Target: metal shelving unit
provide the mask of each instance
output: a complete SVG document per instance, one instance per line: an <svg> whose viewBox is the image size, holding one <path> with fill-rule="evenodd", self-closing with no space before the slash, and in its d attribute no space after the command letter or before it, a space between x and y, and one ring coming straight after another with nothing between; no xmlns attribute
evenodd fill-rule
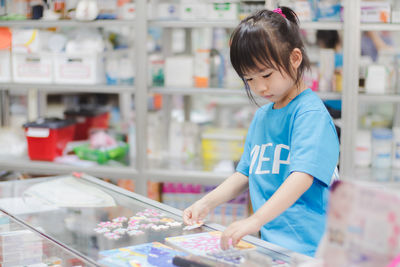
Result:
<svg viewBox="0 0 400 267"><path fill-rule="evenodd" d="M146 180L159 181L173 181L190 182L194 180L198 183L211 184L218 184L226 178L229 174L198 171L159 169L149 168L147 160L147 130L148 120L147 116L148 108L147 98L149 93L158 93L166 95L200 95L204 94L211 95L234 95L246 97L244 90L236 89L206 88L148 88L147 81L148 71L146 67L148 54L146 44L148 27L177 28L193 28L206 27L235 28L239 21L171 21L147 20L147 0L136 0L137 13L135 21L106 20L89 22L69 21L0 21L0 26L15 27L37 27L41 28L56 27L88 27L127 26L134 27L135 33L135 47L136 73L135 86L78 85L30 84L20 84L10 83L0 84L0 90L27 90L31 88L48 93L84 92L103 93L119 93L127 99L134 93L135 97L136 125L136 156L135 167L113 167L97 166L93 168L86 168L46 162L37 162L26 159L15 160L11 159L0 159L0 169L27 171L34 173L44 173L59 174L74 171L82 171L92 175L101 177L134 179L136 183L137 193L146 194ZM345 22L307 22L301 23L301 28L305 29L338 30L343 30L345 35L344 48L345 65L344 70L344 88L343 93L319 92L320 97L324 99L339 99L343 98L344 132L351 132L348 121L350 112L355 100L352 90L358 68L357 64L348 59L354 52L354 29L359 30L356 22L354 26L354 14L347 12L345 16ZM347 155L353 142L352 138L345 137L342 141L342 151L341 162L347 162L351 157ZM347 10L355 10L353 0L345 0ZM340 169L343 173L347 170L346 166Z"/></svg>
<svg viewBox="0 0 400 267"><path fill-rule="evenodd" d="M360 30L365 31L400 31L400 24L382 23L363 23L361 24L360 25Z"/></svg>
<svg viewBox="0 0 400 267"><path fill-rule="evenodd" d="M136 89L132 86L116 85L109 85L99 84L93 85L71 84L40 84L32 83L28 84L18 83L0 83L0 90L10 90L25 91L31 89L36 89L40 91L48 93L48 94L53 93L74 93L78 92L87 93L123 93L125 92L130 93L134 93Z"/></svg>
<svg viewBox="0 0 400 267"><path fill-rule="evenodd" d="M190 20L186 21L172 20L149 20L149 27L178 28L200 28L204 27L217 28L235 28L240 21L239 20L235 21L223 21L219 20L209 21L199 21L195 20L191 21ZM318 29L321 30L343 30L343 23L339 22L300 22L300 28L308 30L312 29L316 30Z"/></svg>
<svg viewBox="0 0 400 267"><path fill-rule="evenodd" d="M242 89L237 89L215 88L181 88L159 87L153 87L148 90L152 93L157 93L167 95L224 95L229 96L233 95L246 96L246 92ZM341 93L333 92L317 92L320 98L324 100L334 100L341 99Z"/></svg>
<svg viewBox="0 0 400 267"><path fill-rule="evenodd" d="M83 172L90 173L98 177L109 178L114 179L118 179L122 178L127 179L139 180L139 176L138 172L135 168L129 167L103 166L87 167L75 166L43 161L32 161L27 158L6 158L0 157L0 169L20 171L28 172L34 174L64 174L74 172Z"/></svg>
<svg viewBox="0 0 400 267"><path fill-rule="evenodd" d="M400 95L396 94L362 94L360 93L358 97L359 101L364 102L384 103L400 103Z"/></svg>
<svg viewBox="0 0 400 267"><path fill-rule="evenodd" d="M98 27L115 26L119 27L124 26L134 27L135 25L132 20L103 20L87 21L65 20L53 20L55 21L47 20L30 20L10 21L0 20L0 27L30 27L41 28L64 27Z"/></svg>

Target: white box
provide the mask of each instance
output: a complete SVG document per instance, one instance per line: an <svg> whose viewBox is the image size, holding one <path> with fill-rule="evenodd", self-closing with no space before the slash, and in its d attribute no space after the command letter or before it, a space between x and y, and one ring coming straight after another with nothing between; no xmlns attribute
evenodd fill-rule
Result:
<svg viewBox="0 0 400 267"><path fill-rule="evenodd" d="M201 3L189 1L182 1L180 5L180 19L183 20L194 20L203 19L207 17L207 11L208 7L206 3Z"/></svg>
<svg viewBox="0 0 400 267"><path fill-rule="evenodd" d="M171 2L172 3L158 3L156 6L156 19L163 19L170 20L179 19L179 5Z"/></svg>
<svg viewBox="0 0 400 267"><path fill-rule="evenodd" d="M208 18L211 19L234 20L238 20L238 4L236 3L211 3L209 4L208 5Z"/></svg>
<svg viewBox="0 0 400 267"><path fill-rule="evenodd" d="M10 50L0 50L0 82L10 82L11 80L11 54Z"/></svg>
<svg viewBox="0 0 400 267"><path fill-rule="evenodd" d="M166 58L165 63L165 86L169 87L174 86L181 86L192 87L193 85L194 65L194 61L193 57L187 56L178 56L174 57L170 57Z"/></svg>
<svg viewBox="0 0 400 267"><path fill-rule="evenodd" d="M103 55L98 53L84 54L59 53L54 56L54 71L55 83L64 84L96 84L104 82L105 78L104 67L104 60Z"/></svg>
<svg viewBox="0 0 400 267"><path fill-rule="evenodd" d="M361 2L361 22L376 23L390 23L391 17L391 7L389 3L383 2L374 2L365 1Z"/></svg>
<svg viewBox="0 0 400 267"><path fill-rule="evenodd" d="M12 52L12 73L13 81L18 83L53 83L53 55L50 53L24 53Z"/></svg>

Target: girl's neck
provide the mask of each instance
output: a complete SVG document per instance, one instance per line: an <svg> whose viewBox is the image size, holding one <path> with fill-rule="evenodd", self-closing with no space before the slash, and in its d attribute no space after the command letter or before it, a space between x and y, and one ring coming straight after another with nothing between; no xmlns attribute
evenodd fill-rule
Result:
<svg viewBox="0 0 400 267"><path fill-rule="evenodd" d="M296 97L308 88L302 80L299 84L293 86L289 91L284 100L279 103L275 102L273 107L274 109L278 109L282 108L286 106Z"/></svg>

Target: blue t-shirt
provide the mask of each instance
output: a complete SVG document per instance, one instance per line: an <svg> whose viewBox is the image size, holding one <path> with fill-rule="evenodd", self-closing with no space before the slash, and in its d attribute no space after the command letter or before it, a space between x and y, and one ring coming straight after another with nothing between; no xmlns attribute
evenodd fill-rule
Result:
<svg viewBox="0 0 400 267"><path fill-rule="evenodd" d="M315 178L311 187L289 208L276 218L262 227L261 232L262 239L300 253L313 256L325 229L327 203L329 186L337 164L339 155L339 143L335 127L330 115L317 95L308 88L297 96L285 107L278 109L273 109L273 102L265 105L258 109L249 128L245 144L244 152L236 170L249 178L249 188L253 208L256 212L274 193L292 172L301 172L309 174Z"/></svg>

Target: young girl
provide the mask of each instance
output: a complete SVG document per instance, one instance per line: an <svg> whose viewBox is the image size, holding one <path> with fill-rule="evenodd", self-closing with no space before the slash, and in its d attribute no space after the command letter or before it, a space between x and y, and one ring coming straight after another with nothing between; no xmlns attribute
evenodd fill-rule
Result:
<svg viewBox="0 0 400 267"><path fill-rule="evenodd" d="M255 213L246 219L232 223L221 235L221 249L227 249L231 245L236 245L244 235L260 232L262 239L300 253L313 256L325 229L325 219L329 186L338 161L339 151L339 144L335 127L330 116L319 97L304 85L302 79L303 73L310 66L300 34L297 15L289 8L282 7L273 11L263 10L249 16L240 23L231 36L230 45L231 62L239 76L243 79L248 97L255 102L252 93L271 102L258 109L249 128L242 157L237 167L236 172L214 190L185 210L183 216L184 222L190 225L202 221L212 209L238 195L248 187Z"/></svg>

